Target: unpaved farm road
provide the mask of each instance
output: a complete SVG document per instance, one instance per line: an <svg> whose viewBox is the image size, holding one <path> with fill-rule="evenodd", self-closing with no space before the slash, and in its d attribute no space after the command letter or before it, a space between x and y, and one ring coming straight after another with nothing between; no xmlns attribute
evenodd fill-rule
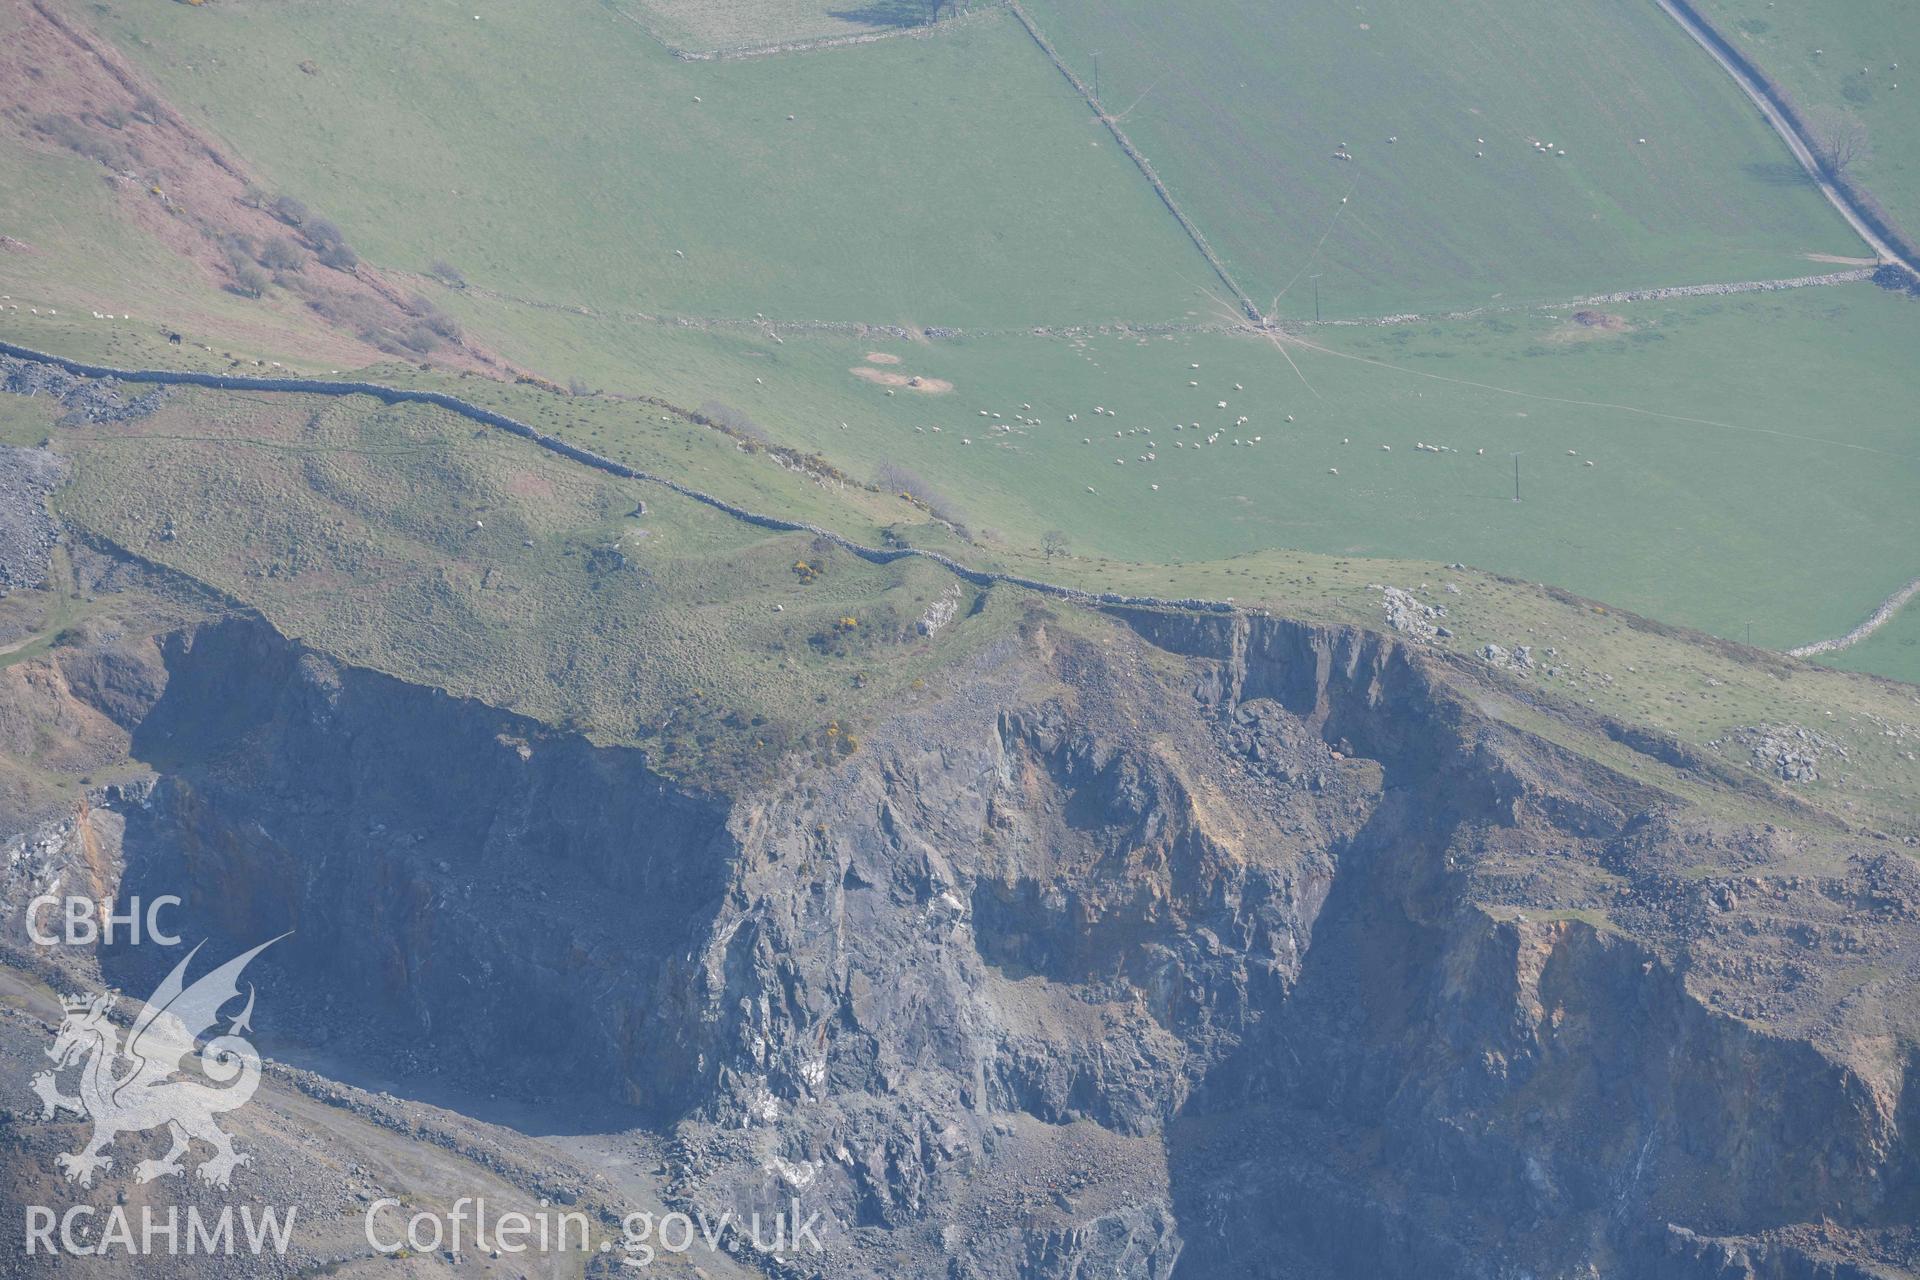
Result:
<svg viewBox="0 0 1920 1280"><path fill-rule="evenodd" d="M1671 0L1656 0L1660 7L1684 29L1740 86L1783 140L1797 160L1831 203L1853 228L1882 259L1899 265L1912 274L1920 277L1920 270L1881 238L1849 197L1826 178L1813 152L1811 141L1803 136L1789 118L1776 107L1759 84L1725 54L1718 39L1688 12Z"/></svg>

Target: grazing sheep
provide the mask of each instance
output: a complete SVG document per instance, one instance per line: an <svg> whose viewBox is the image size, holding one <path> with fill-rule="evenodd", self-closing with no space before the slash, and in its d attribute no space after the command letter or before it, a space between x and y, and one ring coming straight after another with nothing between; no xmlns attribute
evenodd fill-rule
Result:
<svg viewBox="0 0 1920 1280"><path fill-rule="evenodd" d="M1336 476L1340 474L1337 468L1329 468L1328 473Z"/></svg>

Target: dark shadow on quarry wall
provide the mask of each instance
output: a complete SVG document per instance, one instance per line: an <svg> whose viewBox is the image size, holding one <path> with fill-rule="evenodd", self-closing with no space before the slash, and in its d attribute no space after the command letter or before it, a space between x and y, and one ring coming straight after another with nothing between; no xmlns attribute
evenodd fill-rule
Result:
<svg viewBox="0 0 1920 1280"><path fill-rule="evenodd" d="M146 804L127 813L125 893L182 895L188 942L210 935L209 959L294 931L262 959L262 1009L296 1010L304 1032L387 1066L482 1080L539 1098L581 1090L655 1110L674 1108L697 1082L682 1030L690 1025L688 968L727 876L731 852L724 805L683 792L651 773L638 751L605 748L500 711L366 671L341 669L253 622L230 621L174 636L165 644L169 686L135 734L134 752L163 773ZM128 990L147 989L177 957L145 948L107 958L110 971Z"/></svg>

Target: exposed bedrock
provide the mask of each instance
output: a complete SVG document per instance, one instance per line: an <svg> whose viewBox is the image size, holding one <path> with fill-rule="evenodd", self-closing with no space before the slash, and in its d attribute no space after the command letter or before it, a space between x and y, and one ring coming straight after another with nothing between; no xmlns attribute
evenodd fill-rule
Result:
<svg viewBox="0 0 1920 1280"><path fill-rule="evenodd" d="M197 924L247 944L289 929L276 976L313 1024L359 1043L403 1043L421 1059L537 1094L586 1093L639 1104L678 1132L677 1187L691 1201L743 1213L800 1199L831 1222L827 1274L944 1277L1827 1276L1910 1255L1920 1196L1907 1014L1825 978L1846 935L1846 965L1895 970L1916 955L1920 886L1908 861L1857 838L1719 821L1490 717L1433 658L1371 633L1236 616L1035 613L1023 630L889 722L870 726L846 762L750 795L699 796L654 774L643 756L325 659L253 622L225 621L163 640L164 690L119 713L159 781L111 806L124 827L125 891L185 893ZM1738 891L1699 868L1743 865Z"/></svg>

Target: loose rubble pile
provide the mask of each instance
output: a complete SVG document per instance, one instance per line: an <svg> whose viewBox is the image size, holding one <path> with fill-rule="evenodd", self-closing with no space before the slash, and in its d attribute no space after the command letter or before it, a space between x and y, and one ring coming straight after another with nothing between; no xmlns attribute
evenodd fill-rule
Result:
<svg viewBox="0 0 1920 1280"><path fill-rule="evenodd" d="M94 379L78 376L51 365L0 355L0 390L24 396L48 395L56 398L72 412L61 419L62 424L122 422L143 417L154 410L166 395L164 388L151 390L130 400L123 394L121 381L113 377Z"/></svg>
<svg viewBox="0 0 1920 1280"><path fill-rule="evenodd" d="M1489 643L1479 650L1479 656L1491 665L1518 670L1530 670L1535 667L1532 645L1519 645L1510 649L1501 645Z"/></svg>
<svg viewBox="0 0 1920 1280"><path fill-rule="evenodd" d="M42 450L0 447L0 597L15 589L37 587L44 584L49 557L59 534L57 525L48 508L46 497L61 481L67 463L58 455Z"/></svg>
<svg viewBox="0 0 1920 1280"><path fill-rule="evenodd" d="M956 583L950 586L929 605L917 624L918 631L923 635L932 636L953 620L963 595Z"/></svg>
<svg viewBox="0 0 1920 1280"><path fill-rule="evenodd" d="M1453 633L1440 622L1448 615L1445 607L1426 604L1408 592L1396 587L1380 587L1383 594L1382 607L1386 623L1394 631L1421 639L1430 640L1449 636Z"/></svg>
<svg viewBox="0 0 1920 1280"><path fill-rule="evenodd" d="M1843 744L1827 735L1798 725L1763 723L1737 727L1721 737L1707 743L1708 747L1717 749L1746 748L1751 766L1790 782L1811 782L1820 779L1818 767L1824 757L1830 755L1846 761L1850 753Z"/></svg>

